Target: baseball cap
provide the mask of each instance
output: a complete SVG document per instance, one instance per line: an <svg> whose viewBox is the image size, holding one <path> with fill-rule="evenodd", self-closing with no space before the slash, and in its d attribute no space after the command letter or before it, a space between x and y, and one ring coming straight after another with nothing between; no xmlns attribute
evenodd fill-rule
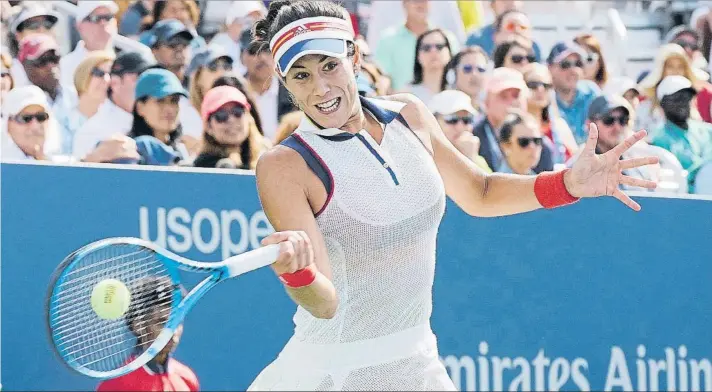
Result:
<svg viewBox="0 0 712 392"><path fill-rule="evenodd" d="M233 60L222 46L212 44L207 46L193 55L189 64L186 74L190 75L198 69L198 68L206 66L216 60L222 58L224 58L232 64Z"/></svg>
<svg viewBox="0 0 712 392"><path fill-rule="evenodd" d="M636 93L641 94L641 90L634 79L627 77L612 77L606 85L604 89L604 94L615 94L622 95L630 90L634 90Z"/></svg>
<svg viewBox="0 0 712 392"><path fill-rule="evenodd" d="M38 2L29 2L21 6L22 7L12 20L10 27L11 33L17 33L18 28L21 24L29 19L39 16L46 16L52 23L56 23L58 20L58 15L53 11L47 8L42 4Z"/></svg>
<svg viewBox="0 0 712 392"><path fill-rule="evenodd" d="M247 100L246 96L237 88L230 86L220 86L211 89L206 93L201 106L201 116L204 122L205 121L222 106L228 103L234 102L244 107L246 111L249 111L251 107Z"/></svg>
<svg viewBox="0 0 712 392"><path fill-rule="evenodd" d="M632 109L627 100L620 95L616 94L608 94L596 97L590 104L588 112L588 119L593 120L597 119L605 115L615 109L621 108L626 110L630 116Z"/></svg>
<svg viewBox="0 0 712 392"><path fill-rule="evenodd" d="M246 18L250 14L257 11L264 13L266 12L264 5L261 1L255 0L244 0L240 1L233 1L232 4L228 10L225 21L226 25L230 25L237 20Z"/></svg>
<svg viewBox="0 0 712 392"><path fill-rule="evenodd" d="M171 95L178 94L188 97L188 93L186 92L178 78L171 72L165 69L154 68L143 72L139 77L136 84L135 93L136 100L146 97L161 99Z"/></svg>
<svg viewBox="0 0 712 392"><path fill-rule="evenodd" d="M692 84L689 79L682 76L676 75L666 77L661 81L656 90L656 93L658 100L662 100L666 96L671 95L680 91L684 90L688 90L696 94L696 90L692 88Z"/></svg>
<svg viewBox="0 0 712 392"><path fill-rule="evenodd" d="M23 62L30 60L35 60L50 50L58 51L59 47L55 39L51 35L45 34L33 34L24 38L19 44L18 61Z"/></svg>
<svg viewBox="0 0 712 392"><path fill-rule="evenodd" d="M140 74L146 70L157 65L155 58L141 52L122 52L115 60L111 68L111 74L120 76L122 75L131 73Z"/></svg>
<svg viewBox="0 0 712 392"><path fill-rule="evenodd" d="M3 100L2 107L2 113L5 118L18 114L25 108L32 105L39 105L49 112L50 110L46 94L38 87L33 85L28 85L14 88L7 93Z"/></svg>
<svg viewBox="0 0 712 392"><path fill-rule="evenodd" d="M471 98L463 92L458 90L444 90L433 97L429 102L428 107L431 112L435 114L447 115L455 113L459 111L466 111L474 115L478 114L471 103Z"/></svg>
<svg viewBox="0 0 712 392"><path fill-rule="evenodd" d="M584 49L579 46L573 42L559 42L553 46L547 58L547 64L553 64L558 63L567 57L572 54L577 54L583 57L585 53Z"/></svg>
<svg viewBox="0 0 712 392"><path fill-rule="evenodd" d="M156 23L153 28L140 36L140 42L149 47L153 47L160 43L163 43L178 35L184 36L187 40L191 40L195 38L192 32L190 32L183 23L176 19L168 19L166 20L162 20Z"/></svg>
<svg viewBox="0 0 712 392"><path fill-rule="evenodd" d="M98 8L103 7L108 8L114 15L119 11L117 4L113 1L93 1L81 0L77 2L75 18L78 21L82 21Z"/></svg>
<svg viewBox="0 0 712 392"><path fill-rule="evenodd" d="M486 91L492 93L498 93L507 89L513 88L522 91L528 91L527 87L522 74L516 70L504 67L500 67L493 70L486 83Z"/></svg>

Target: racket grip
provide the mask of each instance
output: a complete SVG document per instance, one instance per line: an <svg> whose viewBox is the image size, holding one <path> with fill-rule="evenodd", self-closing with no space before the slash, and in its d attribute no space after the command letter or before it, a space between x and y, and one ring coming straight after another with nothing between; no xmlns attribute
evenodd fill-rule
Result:
<svg viewBox="0 0 712 392"><path fill-rule="evenodd" d="M301 270L299 270L293 273L286 273L279 276L279 279L287 286L293 288L298 288L307 286L314 282L316 275L315 266L311 265Z"/></svg>

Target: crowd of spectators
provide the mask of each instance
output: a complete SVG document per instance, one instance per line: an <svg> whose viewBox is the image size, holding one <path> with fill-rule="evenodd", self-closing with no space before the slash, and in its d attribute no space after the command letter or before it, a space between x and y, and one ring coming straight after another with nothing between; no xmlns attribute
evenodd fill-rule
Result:
<svg viewBox="0 0 712 392"><path fill-rule="evenodd" d="M410 92L429 106L450 142L484 171L525 174L561 169L571 165L588 135L589 124L595 123L599 130L598 150L603 153L638 129L648 129L649 137L627 153L632 156L657 155L661 164L627 174L660 182L659 193L710 193L712 152L712 87L709 70L712 10L696 10L690 25L680 25L667 32L651 69L635 78L611 74L600 39L594 32L565 37L545 52L535 40L532 24L520 1L496 0L482 2L407 0L372 4L370 20L360 20L357 13L351 15L355 31L369 29L368 39L360 34L356 40L364 62L357 76L358 93L367 97ZM190 166L205 168L254 169L260 154L281 141L298 127L303 115L294 105L275 73L271 54L250 49L251 26L266 13L268 2L252 0L217 2L188 0L76 1L68 34L58 35L57 24L64 19L44 1L1 1L4 37L0 64L2 75L0 86L3 161L20 160ZM219 30L206 34L204 12L216 6L222 22ZM486 25L473 16L472 6L491 11L493 22ZM134 41L136 51L117 44L117 36ZM72 50L61 51L68 39Z"/></svg>

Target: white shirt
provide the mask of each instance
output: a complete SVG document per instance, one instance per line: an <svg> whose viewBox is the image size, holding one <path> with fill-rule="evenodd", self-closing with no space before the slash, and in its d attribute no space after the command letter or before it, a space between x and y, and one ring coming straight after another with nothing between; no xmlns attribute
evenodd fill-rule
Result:
<svg viewBox="0 0 712 392"><path fill-rule="evenodd" d="M279 81L275 78L266 92L261 95L256 95L256 104L260 115L264 136L272 140L274 137L279 124L278 115L278 105Z"/></svg>
<svg viewBox="0 0 712 392"><path fill-rule="evenodd" d="M74 74L78 66L86 57L89 52L86 48L83 41L79 41L74 50L61 58L59 63L60 73L60 81L62 85L69 86L74 86Z"/></svg>
<svg viewBox="0 0 712 392"><path fill-rule="evenodd" d="M14 87L19 87L24 86L31 85L25 70L23 66L16 57L12 62L10 72L14 82Z"/></svg>
<svg viewBox="0 0 712 392"><path fill-rule="evenodd" d="M120 108L108 98L100 107L95 115L89 118L75 134L73 140L72 155L77 158L82 159L97 146L98 143L116 134L126 135L131 129L133 121L133 115Z"/></svg>
<svg viewBox="0 0 712 392"><path fill-rule="evenodd" d="M241 62L241 47L239 43L231 38L225 31L216 35L209 43L220 46L226 51L233 61L233 69L241 75L245 73L246 69Z"/></svg>
<svg viewBox="0 0 712 392"><path fill-rule="evenodd" d="M201 140L203 131L203 122L199 113L192 104L188 98L181 96L179 103L179 119L182 126L183 134Z"/></svg>
<svg viewBox="0 0 712 392"><path fill-rule="evenodd" d="M21 160L35 160L35 158L28 155L24 153L5 130L2 131L1 146L0 160L4 162L6 161Z"/></svg>

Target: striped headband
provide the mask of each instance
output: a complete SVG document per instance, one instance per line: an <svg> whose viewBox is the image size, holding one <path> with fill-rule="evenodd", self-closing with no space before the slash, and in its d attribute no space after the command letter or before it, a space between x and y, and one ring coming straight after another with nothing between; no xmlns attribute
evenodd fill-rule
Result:
<svg viewBox="0 0 712 392"><path fill-rule="evenodd" d="M300 58L309 54L319 54L342 58L347 56L347 41L354 41L354 34L351 22L340 18L328 17L313 17L298 20L282 28L270 41L270 49L280 74L284 77L293 64Z"/></svg>

